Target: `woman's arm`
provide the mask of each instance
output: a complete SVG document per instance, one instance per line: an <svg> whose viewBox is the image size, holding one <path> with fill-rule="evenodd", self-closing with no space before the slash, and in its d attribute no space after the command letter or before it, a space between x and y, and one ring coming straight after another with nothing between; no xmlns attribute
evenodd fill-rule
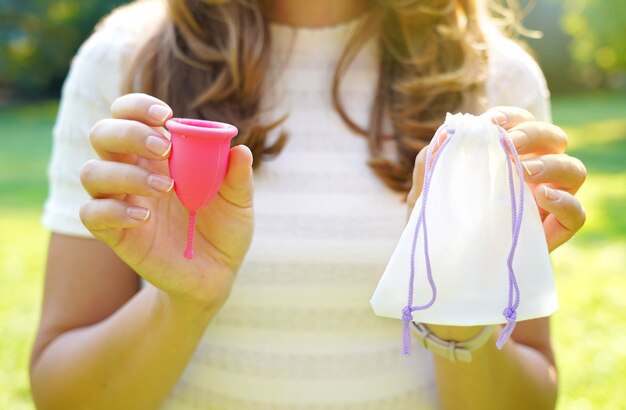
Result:
<svg viewBox="0 0 626 410"><path fill-rule="evenodd" d="M435 355L436 376L443 409L479 409L483 410L498 409L524 410L529 409L554 409L557 396L557 380L556 367L550 341L548 317L518 322L511 339L499 351L496 347L497 332L479 349L472 353L472 363L454 362ZM430 329L439 337L445 340L468 340L479 332L481 328L453 327L429 325Z"/></svg>
<svg viewBox="0 0 626 410"><path fill-rule="evenodd" d="M172 114L171 109L156 98L141 94L129 94L116 100L110 109L113 118L101 121L90 131L90 141L100 159L87 162L81 170L81 182L91 198L80 207L81 221L98 240L52 235L47 268L42 318L31 362L31 376L33 396L39 408L138 409L153 409L166 397L187 363L209 321L227 298L236 273L248 249L253 230L252 190L252 154L246 146L231 148L227 171L217 196L198 213L196 225L195 257L191 260L184 259L188 213L173 194L167 163L171 145L161 126ZM138 274L151 284L139 289Z"/></svg>
<svg viewBox="0 0 626 410"><path fill-rule="evenodd" d="M550 339L549 318L542 318L518 322L511 339L500 351L495 347L497 333L479 349L473 352L471 363L452 362L440 357L435 358L437 378L442 404L445 409L551 409L555 406L557 395L557 372ZM564 154L568 138L561 129L551 124L536 121L527 111L511 107L497 107L487 114L507 130L525 166L525 180L532 188L542 219L549 250L553 250L572 237L585 221L585 211L574 195L583 183L586 175L585 169L580 161ZM479 333L480 327L437 326L428 325L434 334L441 339L461 341L467 340ZM410 210L421 193L425 155L424 149L416 159L412 190L408 197Z"/></svg>
<svg viewBox="0 0 626 410"><path fill-rule="evenodd" d="M31 376L33 395L38 408L79 409L153 409L166 397L184 369L214 311L187 304L150 285L138 291L138 276L104 244L96 240L52 234L50 243L41 323L35 344L31 364Z"/></svg>

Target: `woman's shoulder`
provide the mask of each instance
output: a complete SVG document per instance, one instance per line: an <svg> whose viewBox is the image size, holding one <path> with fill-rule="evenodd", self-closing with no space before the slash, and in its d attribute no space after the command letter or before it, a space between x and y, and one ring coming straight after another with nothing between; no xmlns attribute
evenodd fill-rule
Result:
<svg viewBox="0 0 626 410"><path fill-rule="evenodd" d="M505 105L519 106L530 111L540 120L550 120L549 99L550 95L545 77L540 67L533 57L517 42L504 36L495 27L487 30L487 40L489 56L489 74L487 82L487 94L490 106Z"/></svg>
<svg viewBox="0 0 626 410"><path fill-rule="evenodd" d="M104 18L100 22L95 28L93 34L82 44L76 56L76 60L84 58L101 62L122 61L127 61L138 45L152 29L158 26L158 22L165 16L165 3L161 0L141 0L117 8Z"/></svg>
<svg viewBox="0 0 626 410"><path fill-rule="evenodd" d="M69 72L63 88L63 97L87 97L91 103L107 109L122 91L123 78L132 60L133 54L153 28L158 27L160 21L165 15L165 6L162 0L142 0L115 9L97 25L92 34L81 46L71 63Z"/></svg>
<svg viewBox="0 0 626 410"><path fill-rule="evenodd" d="M117 58L124 57L134 51L138 44L158 23L165 15L165 3L161 0L140 0L117 8L101 20L90 37L80 48L78 56L85 55L96 58Z"/></svg>

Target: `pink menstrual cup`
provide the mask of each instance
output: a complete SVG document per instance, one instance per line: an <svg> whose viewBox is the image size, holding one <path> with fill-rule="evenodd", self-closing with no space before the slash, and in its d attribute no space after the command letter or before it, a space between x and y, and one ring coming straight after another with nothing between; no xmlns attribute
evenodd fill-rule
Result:
<svg viewBox="0 0 626 410"><path fill-rule="evenodd" d="M166 122L166 127L170 131L172 147L169 162L170 175L174 181L174 189L180 201L189 211L189 218L187 242L186 249L184 253L185 258L192 259L194 255L193 246L196 214L203 207L216 195L225 175L228 165L231 139L236 136L238 132L237 128L229 124L217 122L189 119L173 118Z"/></svg>

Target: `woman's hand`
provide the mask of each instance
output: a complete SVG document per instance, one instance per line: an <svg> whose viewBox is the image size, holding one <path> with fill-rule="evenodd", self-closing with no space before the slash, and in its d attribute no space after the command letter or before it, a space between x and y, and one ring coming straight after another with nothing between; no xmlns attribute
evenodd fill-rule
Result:
<svg viewBox="0 0 626 410"><path fill-rule="evenodd" d="M98 238L110 246L121 259L146 280L175 298L207 308L219 307L226 299L237 271L249 247L253 229L252 198L253 194L252 155L246 146L238 146L231 149L227 173L218 194L197 216L195 249L197 254L191 261L182 257L186 241L188 213L172 192L173 182L169 176L167 160L171 146L162 126L172 115L172 110L162 101L144 94L130 94L118 98L111 106L112 118L99 121L90 132L90 141L100 159L87 161L81 171L81 182L91 198L81 206L80 217L86 227Z"/></svg>
<svg viewBox="0 0 626 410"><path fill-rule="evenodd" d="M524 178L531 188L537 203L542 220L549 250L553 250L568 240L581 228L585 221L585 211L575 195L586 178L586 169L579 159L564 154L567 144L567 136L561 128L549 123L536 121L531 113L523 109L512 107L496 107L483 114L506 129L520 156L525 172ZM413 177L413 186L408 196L409 211L413 207L422 190L426 148L417 155Z"/></svg>

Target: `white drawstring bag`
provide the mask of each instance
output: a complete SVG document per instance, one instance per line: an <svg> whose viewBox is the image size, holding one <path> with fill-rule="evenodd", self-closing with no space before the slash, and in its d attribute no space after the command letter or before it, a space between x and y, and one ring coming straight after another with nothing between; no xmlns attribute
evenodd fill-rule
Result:
<svg viewBox="0 0 626 410"><path fill-rule="evenodd" d="M524 182L520 160L505 130L491 122L487 117L464 114L448 115L444 123L437 132L428 148L422 193L415 205L413 211L371 300L376 315L403 320L403 353L408 354L410 343L409 325L411 321L442 325L468 326L506 323L497 344L500 349L513 331L516 321L548 316L557 310L558 304L544 231L535 201L529 188Z"/></svg>

